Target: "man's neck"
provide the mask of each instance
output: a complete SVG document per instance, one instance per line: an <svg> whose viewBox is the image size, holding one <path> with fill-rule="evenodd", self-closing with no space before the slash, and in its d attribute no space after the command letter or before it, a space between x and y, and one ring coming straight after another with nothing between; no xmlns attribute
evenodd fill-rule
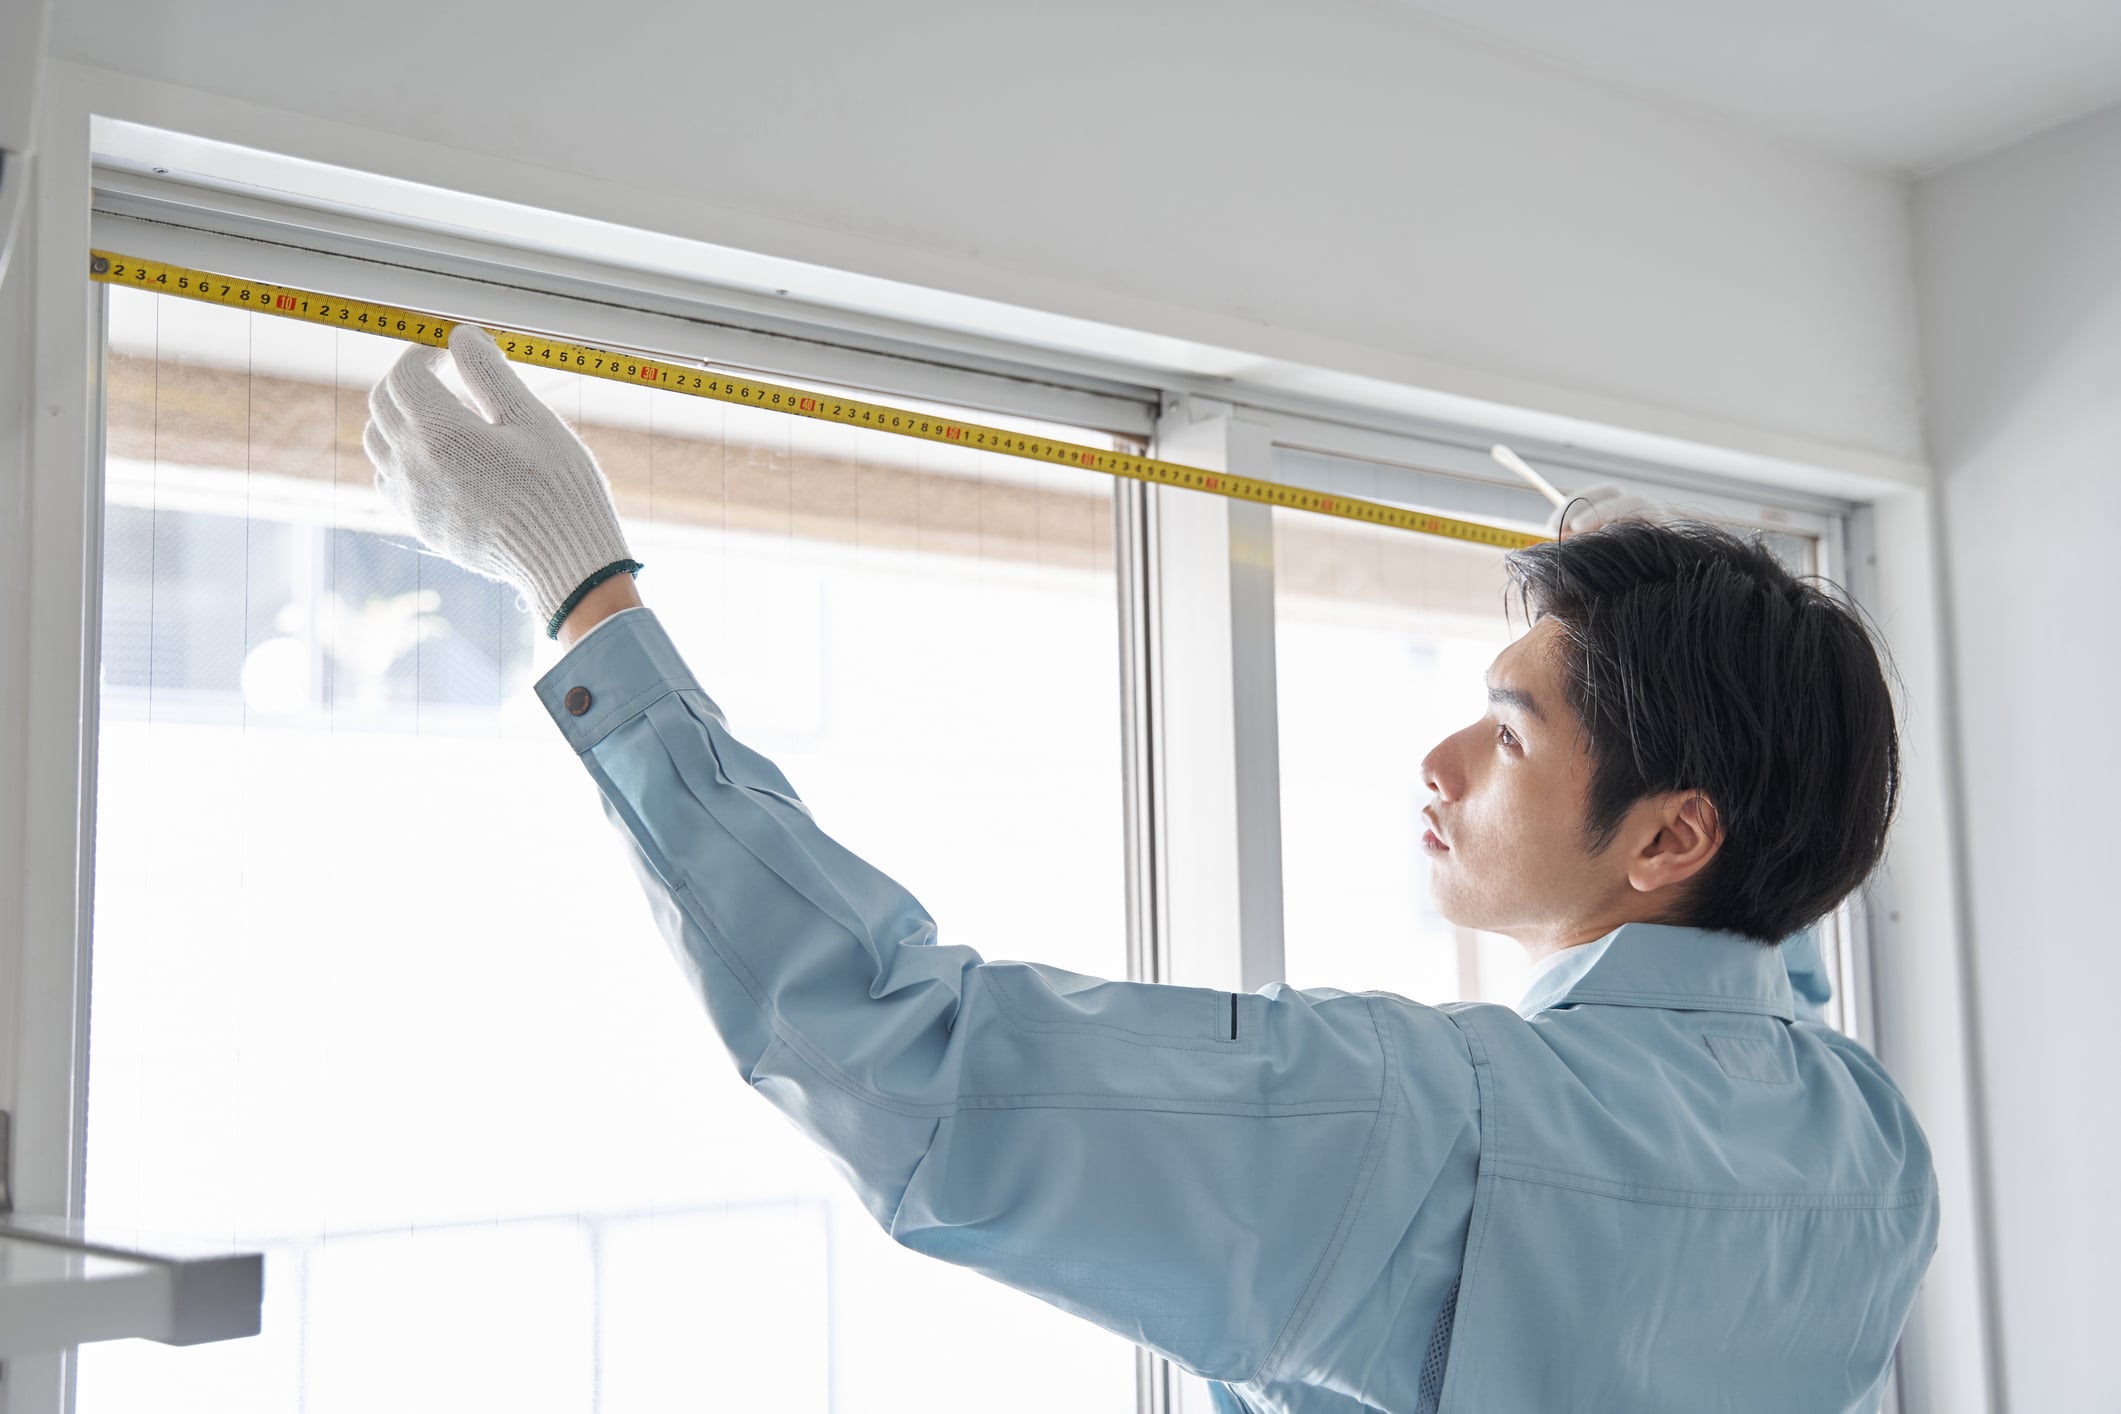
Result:
<svg viewBox="0 0 2121 1414"><path fill-rule="evenodd" d="M1642 908L1640 895L1632 899L1619 899L1607 913L1545 928L1509 933L1524 949L1528 960L1536 967L1551 956L1600 939L1629 923L1660 923L1669 921L1667 909Z"/></svg>
<svg viewBox="0 0 2121 1414"><path fill-rule="evenodd" d="M1524 949L1528 961L1538 970L1549 959L1605 936L1621 925L1617 923L1591 931L1588 927L1554 931L1549 933L1513 935Z"/></svg>
<svg viewBox="0 0 2121 1414"><path fill-rule="evenodd" d="M1534 956L1530 955L1530 948L1526 949L1533 968L1526 983L1535 981L1558 965L1575 949L1587 945L1583 943L1571 943L1552 947L1542 954Z"/></svg>

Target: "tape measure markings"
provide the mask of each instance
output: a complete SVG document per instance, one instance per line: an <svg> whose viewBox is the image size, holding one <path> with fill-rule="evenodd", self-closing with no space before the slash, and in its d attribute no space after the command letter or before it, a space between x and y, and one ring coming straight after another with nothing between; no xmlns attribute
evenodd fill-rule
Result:
<svg viewBox="0 0 2121 1414"><path fill-rule="evenodd" d="M745 378L502 328L491 331L503 352L515 362L566 369L577 374L1034 460L1052 462L1136 480L1506 549L1542 543L1549 537L1328 493L1046 438ZM89 269L93 280L442 348L456 322L431 314L92 249Z"/></svg>

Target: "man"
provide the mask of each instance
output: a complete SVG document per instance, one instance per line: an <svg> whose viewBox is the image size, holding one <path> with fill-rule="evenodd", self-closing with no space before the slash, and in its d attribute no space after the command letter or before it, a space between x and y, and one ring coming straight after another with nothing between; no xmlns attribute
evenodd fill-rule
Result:
<svg viewBox="0 0 2121 1414"><path fill-rule="evenodd" d="M1208 1379L1222 1411L1335 1414L1363 1411L1866 1411L1876 1407L1894 1344L1937 1238L1937 1193L1916 1119L1875 1059L1840 1034L1797 1018L1778 945L1856 888L1880 857L1898 783L1893 713L1877 657L1854 612L1754 547L1712 529L1624 522L1517 554L1511 568L1532 627L1492 663L1488 713L1427 753L1427 851L1445 916L1519 939L1542 968L1518 1010L1273 984L1253 994L1098 979L937 942L935 924L905 890L821 831L778 769L739 742L633 588L631 559L595 461L474 325L458 325L449 344L478 414L433 377L440 350L411 350L375 389L365 441L383 493L437 551L521 589L567 652L536 688L621 829L652 907L743 1076L831 1155L878 1224L905 1247L978 1270L1152 1349Z"/></svg>

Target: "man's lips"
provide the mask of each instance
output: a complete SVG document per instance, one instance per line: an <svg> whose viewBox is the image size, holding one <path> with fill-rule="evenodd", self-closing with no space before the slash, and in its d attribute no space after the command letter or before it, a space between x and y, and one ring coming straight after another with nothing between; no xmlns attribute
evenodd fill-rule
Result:
<svg viewBox="0 0 2121 1414"><path fill-rule="evenodd" d="M1431 809L1425 808L1422 812L1422 817L1429 825L1423 837L1423 847L1433 853L1448 852L1449 846L1442 836L1437 819Z"/></svg>

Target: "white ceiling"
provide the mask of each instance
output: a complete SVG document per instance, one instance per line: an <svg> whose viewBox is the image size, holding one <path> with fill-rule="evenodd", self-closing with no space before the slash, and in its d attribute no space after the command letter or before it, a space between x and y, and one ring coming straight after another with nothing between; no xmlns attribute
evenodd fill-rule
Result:
<svg viewBox="0 0 2121 1414"><path fill-rule="evenodd" d="M1723 114L1748 128L1777 134L1861 163L1926 172L2121 101L2121 0L1394 0L1409 12L1637 93Z"/></svg>

